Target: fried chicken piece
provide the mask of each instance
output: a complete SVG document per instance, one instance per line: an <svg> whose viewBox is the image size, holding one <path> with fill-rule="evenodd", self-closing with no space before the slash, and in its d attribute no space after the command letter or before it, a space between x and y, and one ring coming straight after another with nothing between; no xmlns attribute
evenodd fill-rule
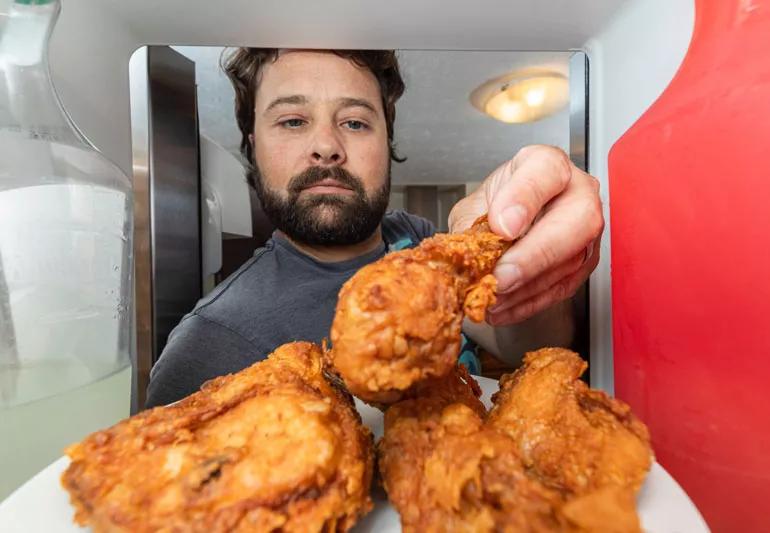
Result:
<svg viewBox="0 0 770 533"><path fill-rule="evenodd" d="M483 320L486 308L494 303L496 284L492 271L498 259L511 244L492 232L483 216L468 231L458 234L438 234L421 242L416 248L392 253L358 271L341 289L331 332L332 349L329 354L331 363L352 393L367 402L389 404L399 400L403 392L415 383L427 378L445 375L454 367L461 347L461 326L464 314L476 321Z"/></svg>
<svg viewBox="0 0 770 533"><path fill-rule="evenodd" d="M62 476L62 485L69 491L77 524L91 526L95 532L199 532L346 531L372 507L369 495L373 464L372 434L363 426L349 394L328 383L323 374L321 350L315 345L299 342L281 346L267 359L240 372L208 381L198 392L173 405L146 411L90 436L65 450L72 462Z"/></svg>
<svg viewBox="0 0 770 533"><path fill-rule="evenodd" d="M403 392L402 402L410 399L421 400L420 405L426 407L434 406L441 408L454 403L461 403L468 407L481 418L485 418L487 411L480 398L482 391L478 383L470 374L467 367L456 364L445 376L429 378L419 382Z"/></svg>
<svg viewBox="0 0 770 533"><path fill-rule="evenodd" d="M593 533L641 533L642 531L636 509L635 493L627 488L609 486L583 495L569 498L561 508L561 514L568 525L567 531Z"/></svg>
<svg viewBox="0 0 770 533"><path fill-rule="evenodd" d="M433 380L432 386L421 389L424 395L402 401L388 408L385 414L385 433L378 445L379 467L389 499L400 514L403 532L426 532L559 531L565 523L559 512L562 503L559 495L527 477L514 444L509 437L483 425L484 408L467 384L463 390L457 381L457 374L451 373L446 378ZM467 375L461 379L473 382ZM460 392L453 399L453 392Z"/></svg>
<svg viewBox="0 0 770 533"><path fill-rule="evenodd" d="M575 352L556 348L547 348L526 354L523 367L500 380L500 390L493 398L494 406L489 416L489 424L510 436L516 443L525 465L532 476L566 496L585 495L604 488L628 489L633 495L640 488L651 466L653 456L647 427L634 416L628 405L610 397L604 392L590 389L579 377L588 366Z"/></svg>
<svg viewBox="0 0 770 533"><path fill-rule="evenodd" d="M547 487L522 461L518 443L488 420L473 381L465 372L451 372L447 377L429 380L410 390L414 396L389 407L385 414L385 432L377 447L379 467L390 501L400 514L404 532L498 532L641 533L633 492L625 487L609 486L577 495ZM540 383L549 388L554 383Z"/></svg>

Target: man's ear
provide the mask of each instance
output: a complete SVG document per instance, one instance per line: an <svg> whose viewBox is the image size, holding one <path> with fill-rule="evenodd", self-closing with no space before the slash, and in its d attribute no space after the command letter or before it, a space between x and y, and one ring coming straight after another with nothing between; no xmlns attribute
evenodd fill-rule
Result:
<svg viewBox="0 0 770 533"><path fill-rule="evenodd" d="M254 136L251 132L248 136L249 141L252 148L253 151L254 145Z"/></svg>

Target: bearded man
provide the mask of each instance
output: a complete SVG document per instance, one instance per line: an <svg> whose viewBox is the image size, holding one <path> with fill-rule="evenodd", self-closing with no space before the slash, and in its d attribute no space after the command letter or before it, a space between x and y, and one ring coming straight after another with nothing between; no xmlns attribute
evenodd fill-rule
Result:
<svg viewBox="0 0 770 533"><path fill-rule="evenodd" d="M359 269L393 250L415 245L436 231L430 222L402 211L386 213L389 198L391 161L399 161L393 138L396 102L405 90L394 51L329 51L241 48L229 58L224 68L235 88L237 121L242 134L241 152L249 165L247 176L276 230L264 247L196 306L171 333L164 351L151 372L147 406L167 404L196 391L207 379L242 369L262 359L286 342L302 340L318 343L329 334L340 287ZM597 180L574 166L563 151L546 145L525 147L486 178L481 187L455 205L449 219L450 232L466 230L477 217L488 212L491 230L511 240L527 232L500 260L495 272L498 282L498 301L487 316L488 327L517 323L573 295L597 264L603 221ZM467 338L459 360L477 374L480 367L473 353L471 339Z"/></svg>

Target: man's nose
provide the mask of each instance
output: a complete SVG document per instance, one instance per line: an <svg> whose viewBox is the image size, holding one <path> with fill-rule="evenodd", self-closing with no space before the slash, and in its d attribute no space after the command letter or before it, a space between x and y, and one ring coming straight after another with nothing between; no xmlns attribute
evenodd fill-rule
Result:
<svg viewBox="0 0 770 533"><path fill-rule="evenodd" d="M339 165L345 162L346 156L342 139L333 124L327 125L319 125L313 138L310 152L313 165L323 166L326 165Z"/></svg>

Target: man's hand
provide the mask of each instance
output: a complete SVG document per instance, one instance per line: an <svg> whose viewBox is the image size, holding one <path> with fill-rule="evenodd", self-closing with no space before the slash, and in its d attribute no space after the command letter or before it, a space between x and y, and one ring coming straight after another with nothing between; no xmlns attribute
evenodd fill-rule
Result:
<svg viewBox="0 0 770 533"><path fill-rule="evenodd" d="M476 191L456 204L449 217L450 232L458 232L468 228L476 218L486 213L493 232L512 240L520 238L499 260L495 272L498 283L498 301L488 312L487 321L493 325L506 325L520 322L562 300L572 297L598 264L600 240L604 225L598 181L575 166L564 152L555 147L536 145L522 148L514 158L497 168Z"/></svg>

